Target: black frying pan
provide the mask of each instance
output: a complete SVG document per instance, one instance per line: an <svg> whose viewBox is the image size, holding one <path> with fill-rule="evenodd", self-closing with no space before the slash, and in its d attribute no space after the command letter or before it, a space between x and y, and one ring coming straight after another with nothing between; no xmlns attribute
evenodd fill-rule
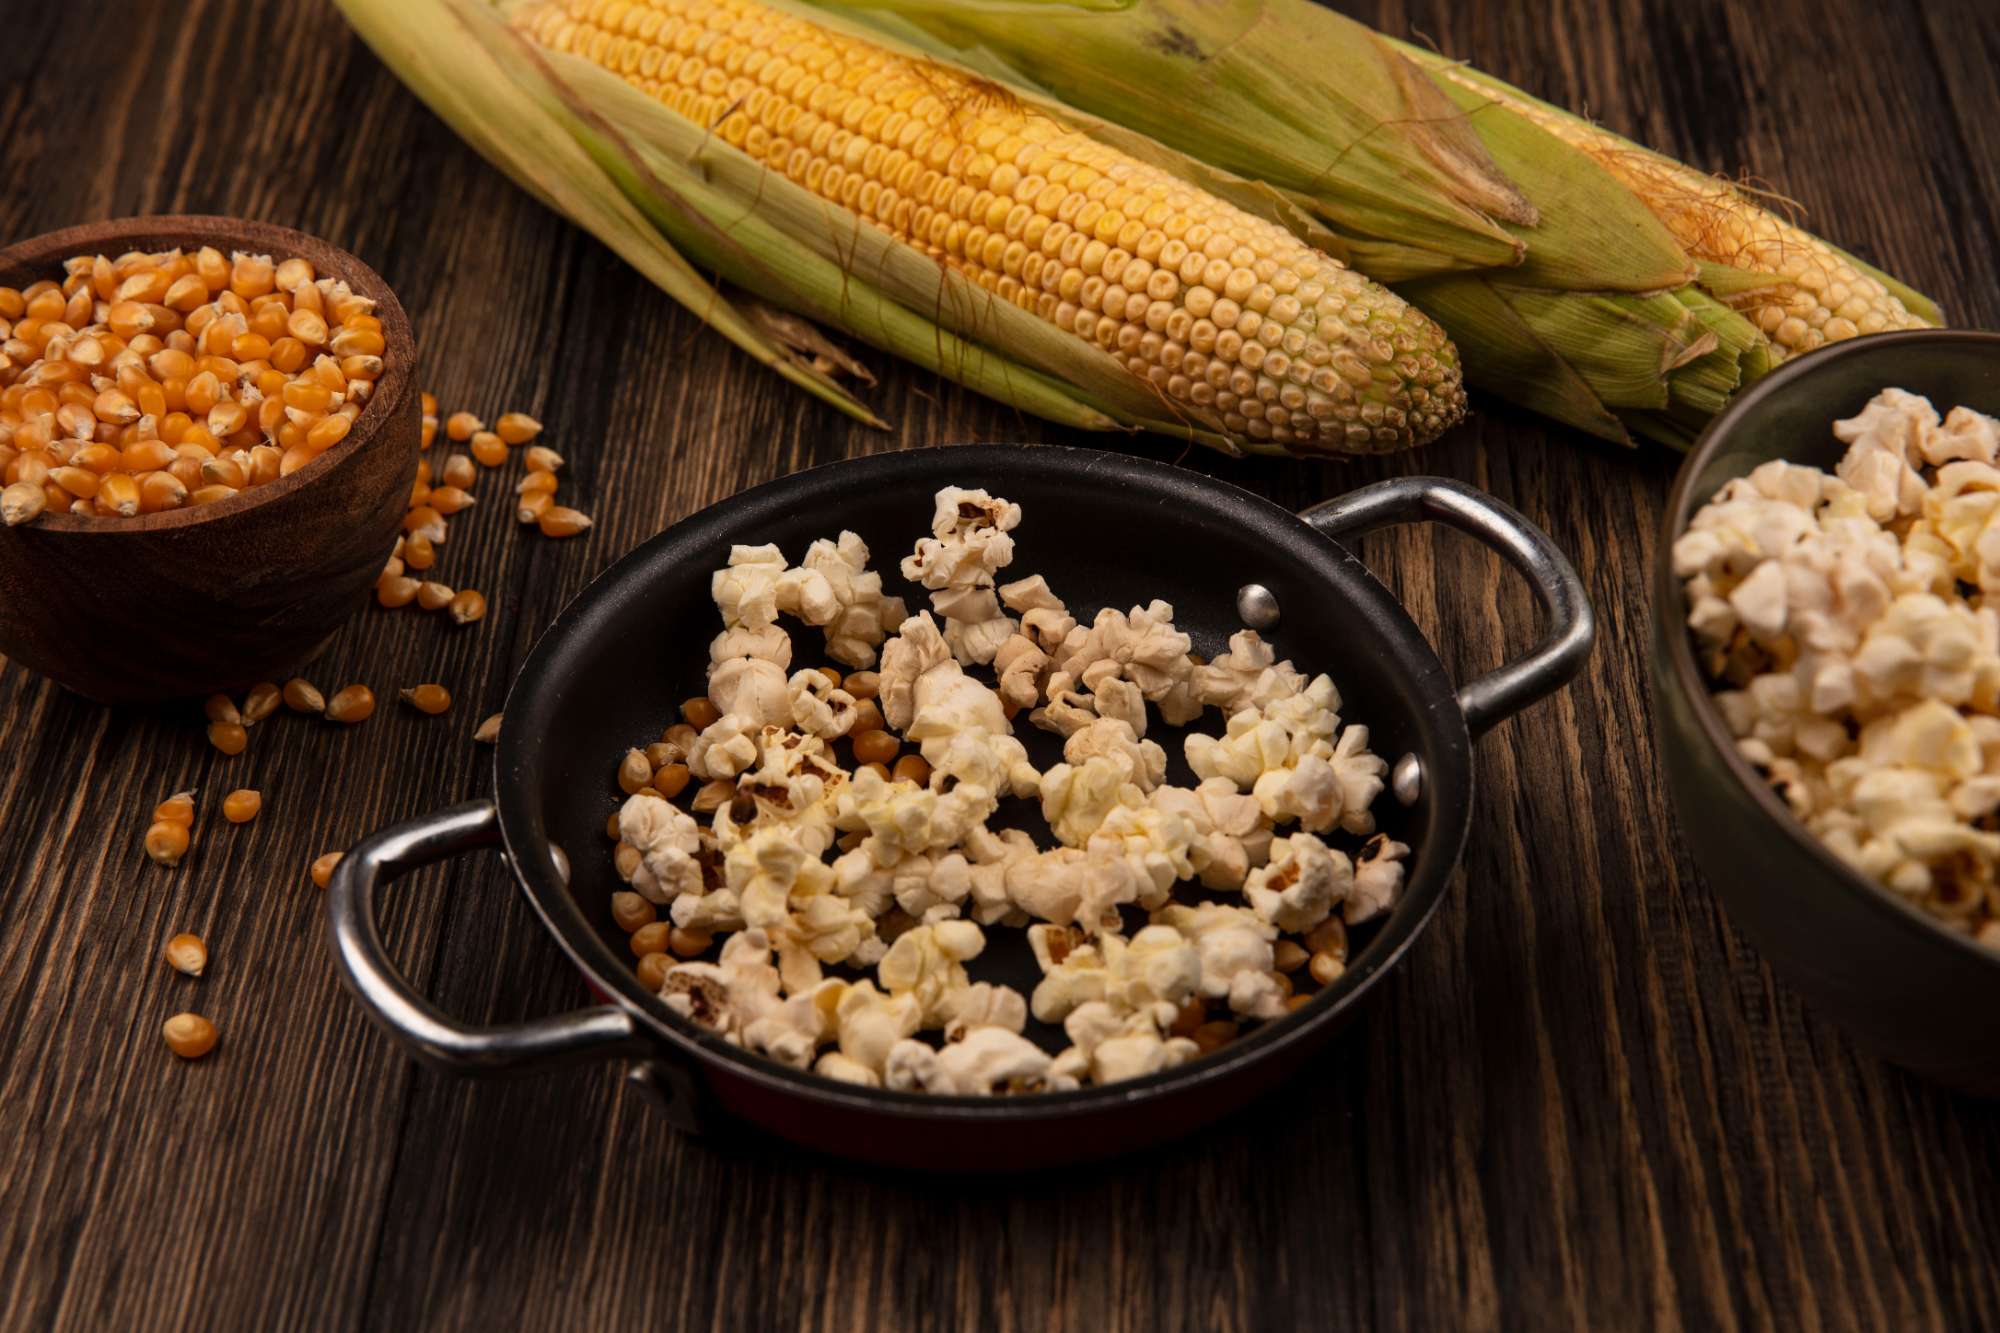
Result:
<svg viewBox="0 0 2000 1333"><path fill-rule="evenodd" d="M908 1166L1001 1169L1084 1160L1155 1144L1221 1117L1275 1085L1328 1041L1422 930L1439 902L1470 825L1473 737L1570 680L1590 652L1594 621L1576 574L1546 536L1511 509L1456 481L1418 477L1378 483L1295 516L1264 499L1190 471L1116 454L1058 447L965 446L871 456L820 467L750 490L681 522L625 557L584 591L541 639L509 696L495 762L495 796L375 833L340 861L326 900L335 959L361 1003L420 1057L457 1072L511 1071L580 1058L622 1058L683 1129L749 1126L861 1159ZM616 881L603 824L622 798L608 779L618 754L673 722L678 701L701 691L706 644L717 625L708 582L733 543L777 543L795 559L813 539L855 529L894 588L896 562L926 526L933 492L947 484L983 487L1023 505L1012 575L1041 572L1078 617L1165 597L1199 653L1212 656L1247 621L1308 673L1330 672L1343 696L1342 718L1370 726L1372 749L1392 762L1392 792L1376 803L1380 826L1412 848L1403 896L1377 924L1356 932L1347 972L1305 1007L1177 1070L1101 1088L1011 1097L943 1097L846 1086L751 1055L674 1014L637 981L608 905ZM373 920L376 886L414 866L494 843L504 845L526 898L605 1004L517 1026L476 1029L444 1016L409 986L386 956ZM1334 538L1420 519L1448 522L1495 548L1532 582L1548 614L1547 636L1533 653L1458 690L1403 608ZM1034 968L1000 946L1022 932L996 931L973 974L1032 988ZM1022 727L1034 759L1047 763L1054 740ZM574 893L554 864L552 842L571 858ZM818 661L816 630L801 640L802 662Z"/></svg>

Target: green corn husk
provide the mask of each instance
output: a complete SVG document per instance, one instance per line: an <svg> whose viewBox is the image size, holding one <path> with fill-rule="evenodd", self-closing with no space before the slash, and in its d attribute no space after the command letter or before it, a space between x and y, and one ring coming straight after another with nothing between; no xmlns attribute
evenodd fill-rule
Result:
<svg viewBox="0 0 2000 1333"><path fill-rule="evenodd" d="M1319 242L1437 318L1460 347L1468 383L1606 439L1630 444L1636 435L1683 447L1738 388L1757 378L1786 353L1729 301L1778 283L1771 275L1691 256L1651 201L1561 132L1580 126L1605 154L1645 152L1478 72L1388 38L1308 0L812 0L1010 85L1027 87L1272 187L1333 238ZM1938 320L1935 305L1896 281L1829 247L1829 252L1904 301L1914 323Z"/></svg>
<svg viewBox="0 0 2000 1333"><path fill-rule="evenodd" d="M1282 452L1276 445L1232 436L1216 421L1172 403L1107 353L951 272L909 245L805 190L586 59L538 47L505 23L517 0L336 0L354 28L408 85L476 148L544 202L583 225L662 288L757 358L857 419L880 424L826 369L825 345L795 321L765 317L769 305L804 316L1036 416L1087 430L1153 430L1230 451ZM1062 119L1251 213L1331 244L1327 231L1277 192L1065 107ZM803 13L816 24L908 52L896 39L849 20L774 0L772 8Z"/></svg>

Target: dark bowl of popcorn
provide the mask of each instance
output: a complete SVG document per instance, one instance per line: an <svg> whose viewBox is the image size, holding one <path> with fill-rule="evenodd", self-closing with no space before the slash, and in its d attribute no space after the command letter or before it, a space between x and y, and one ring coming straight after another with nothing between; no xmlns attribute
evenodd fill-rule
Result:
<svg viewBox="0 0 2000 1333"><path fill-rule="evenodd" d="M1702 873L1746 935L1812 1006L1880 1056L1951 1087L2000 1097L2000 333L1928 329L1860 338L1791 361L1749 389L1703 434L1680 471L1668 508L1654 576L1651 660L1659 746L1684 833Z"/></svg>

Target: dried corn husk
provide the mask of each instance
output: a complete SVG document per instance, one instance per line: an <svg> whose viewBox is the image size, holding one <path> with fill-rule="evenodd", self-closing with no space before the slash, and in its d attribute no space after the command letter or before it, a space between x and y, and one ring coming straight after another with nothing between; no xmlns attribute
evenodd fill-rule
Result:
<svg viewBox="0 0 2000 1333"><path fill-rule="evenodd" d="M1733 393L1791 352L1858 332L1941 322L1937 307L1922 295L1776 216L1748 193L1636 146L1468 67L1379 34L1310 0L814 0L1011 85L1025 86L1274 188L1316 229L1317 244L1397 289L1444 325L1461 349L1469 383L1605 438L1629 443L1635 434L1683 445ZM1813 289L1839 296L1846 315Z"/></svg>

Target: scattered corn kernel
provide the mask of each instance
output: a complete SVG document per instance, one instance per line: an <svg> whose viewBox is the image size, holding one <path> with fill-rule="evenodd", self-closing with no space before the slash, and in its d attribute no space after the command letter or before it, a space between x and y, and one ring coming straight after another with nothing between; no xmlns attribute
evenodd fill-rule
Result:
<svg viewBox="0 0 2000 1333"><path fill-rule="evenodd" d="M143 844L146 855L158 864L169 867L176 866L187 851L190 841L190 829L187 823L165 820L155 820L146 831Z"/></svg>
<svg viewBox="0 0 2000 1333"><path fill-rule="evenodd" d="M169 966L182 973L192 976L200 976L205 969L207 961L207 951L204 943L199 936L189 933L180 933L170 938L164 946L163 955Z"/></svg>
<svg viewBox="0 0 2000 1333"><path fill-rule="evenodd" d="M618 927L629 934L658 919L657 909L652 903L636 892L620 891L613 894L611 904L612 916Z"/></svg>
<svg viewBox="0 0 2000 1333"><path fill-rule="evenodd" d="M1315 982L1323 986L1331 984L1344 973L1345 965L1342 960L1327 952L1316 952L1310 956L1309 972Z"/></svg>
<svg viewBox="0 0 2000 1333"><path fill-rule="evenodd" d="M0 518L9 526L17 526L37 518L47 507L46 493L43 486L27 481L18 481L6 486L0 493Z"/></svg>
<svg viewBox="0 0 2000 1333"><path fill-rule="evenodd" d="M223 814L229 822L239 824L248 822L260 812L262 802L261 793L255 789L241 788L230 792L223 800L222 807Z"/></svg>
<svg viewBox="0 0 2000 1333"><path fill-rule="evenodd" d="M495 429L501 439L509 445L523 444L534 438L544 429L539 421L523 413L510 412L501 414L495 424Z"/></svg>
<svg viewBox="0 0 2000 1333"><path fill-rule="evenodd" d="M247 745L247 732L240 722L214 722L207 729L207 736L211 744L225 755L234 756L241 754Z"/></svg>
<svg viewBox="0 0 2000 1333"><path fill-rule="evenodd" d="M465 589L456 593L449 603L448 611L452 619L459 625L466 625L482 619L487 614L487 599L477 590Z"/></svg>
<svg viewBox="0 0 2000 1333"><path fill-rule="evenodd" d="M163 1037L170 1050L182 1059L195 1060L207 1055L217 1043L218 1033L213 1023L200 1015L184 1012L169 1018L163 1026Z"/></svg>
<svg viewBox="0 0 2000 1333"><path fill-rule="evenodd" d="M325 853L315 859L310 868L310 877L316 886L323 889L329 885L333 872L343 856L342 852L335 851Z"/></svg>
<svg viewBox="0 0 2000 1333"><path fill-rule="evenodd" d="M276 711L282 701L280 686L270 682L260 682L250 688L240 709L241 719L246 726L262 721Z"/></svg>
<svg viewBox="0 0 2000 1333"><path fill-rule="evenodd" d="M859 765L859 767L875 774L885 782L892 780L891 772L886 764L879 762L872 762Z"/></svg>
<svg viewBox="0 0 2000 1333"><path fill-rule="evenodd" d="M1274 947L1274 967L1280 973L1290 973L1295 971L1306 963L1309 956L1308 951L1292 940L1280 940Z"/></svg>
<svg viewBox="0 0 2000 1333"><path fill-rule="evenodd" d="M328 701L324 715L330 720L343 723L358 723L370 716L374 710L376 701L372 691L365 685L356 684L341 689Z"/></svg>
<svg viewBox="0 0 2000 1333"><path fill-rule="evenodd" d="M668 939L669 946L674 953L684 958L696 957L707 951L713 942L711 932L675 927L669 932Z"/></svg>
<svg viewBox="0 0 2000 1333"><path fill-rule="evenodd" d="M429 504L443 515L451 515L470 507L475 503L475 499L467 490L451 485L441 485L430 491Z"/></svg>
<svg viewBox="0 0 2000 1333"><path fill-rule="evenodd" d="M217 693L208 697L204 703L204 712L208 720L213 723L239 723L243 721L239 708L226 694Z"/></svg>
<svg viewBox="0 0 2000 1333"><path fill-rule="evenodd" d="M452 414L445 420L445 430L449 439L462 442L468 440L476 433L485 430L484 423L471 412L461 411Z"/></svg>
<svg viewBox="0 0 2000 1333"><path fill-rule="evenodd" d="M523 524L537 524L544 513L554 505L553 494L543 490L522 495L517 502L516 513L517 520Z"/></svg>
<svg viewBox="0 0 2000 1333"><path fill-rule="evenodd" d="M441 480L446 486L468 489L476 483L476 466L468 455L455 453L447 458L441 470Z"/></svg>
<svg viewBox="0 0 2000 1333"><path fill-rule="evenodd" d="M930 764L918 754L907 754L897 759L892 768L892 776L895 780L912 782L920 786L928 786L932 772Z"/></svg>
<svg viewBox="0 0 2000 1333"><path fill-rule="evenodd" d="M442 609L451 603L456 595L455 590L447 585L433 581L426 581L419 584L416 594L416 602L423 610L432 611Z"/></svg>
<svg viewBox="0 0 2000 1333"><path fill-rule="evenodd" d="M284 703L294 711L314 713L324 712L326 705L325 699L319 690L304 678L294 677L284 684L282 695Z"/></svg>
<svg viewBox="0 0 2000 1333"><path fill-rule="evenodd" d="M614 866L621 878L628 881L636 874L641 863L641 855L637 848L620 841L614 846ZM616 829L612 835L616 837Z"/></svg>
<svg viewBox="0 0 2000 1333"><path fill-rule="evenodd" d="M400 691L401 700L420 711L430 715L442 714L450 707L451 697L445 687L435 683L424 683Z"/></svg>
<svg viewBox="0 0 2000 1333"><path fill-rule="evenodd" d="M654 775L653 768L642 751L633 748L624 755L617 770L616 779L620 789L628 795L633 795L651 783Z"/></svg>
<svg viewBox="0 0 2000 1333"><path fill-rule="evenodd" d="M876 729L856 734L850 733L854 757L861 763L887 763L894 760L900 749L900 743L894 734L882 729Z"/></svg>
<svg viewBox="0 0 2000 1333"><path fill-rule="evenodd" d="M687 765L681 762L671 762L657 769L653 776L652 785L659 794L670 800L677 798L686 787L691 779L690 771Z"/></svg>
<svg viewBox="0 0 2000 1333"><path fill-rule="evenodd" d="M674 959L664 952L653 952L640 958L635 968L635 976L646 989L657 992L663 986L668 969L672 966Z"/></svg>
<svg viewBox="0 0 2000 1333"><path fill-rule="evenodd" d="M501 467L507 460L508 450L504 441L496 434L482 431L473 435L468 446L471 456L481 465L488 468Z"/></svg>
<svg viewBox="0 0 2000 1333"><path fill-rule="evenodd" d="M421 586L419 580L405 575L385 575L376 582L376 599L379 605L393 609L407 606L416 598Z"/></svg>
<svg viewBox="0 0 2000 1333"><path fill-rule="evenodd" d="M680 707L680 713L687 724L698 730L707 728L720 718L720 713L715 704L705 696L687 699Z"/></svg>
<svg viewBox="0 0 2000 1333"><path fill-rule="evenodd" d="M481 722L473 734L473 740L478 743L489 744L497 743L504 715L496 712Z"/></svg>
<svg viewBox="0 0 2000 1333"><path fill-rule="evenodd" d="M195 813L194 799L196 794L194 789L175 793L157 805L153 813L153 820L180 824L184 826L192 825Z"/></svg>
<svg viewBox="0 0 2000 1333"><path fill-rule="evenodd" d="M593 521L588 515L569 507L553 505L542 513L538 521L538 528L545 537L562 538L578 535L593 526Z"/></svg>
<svg viewBox="0 0 2000 1333"><path fill-rule="evenodd" d="M716 779L707 783L698 790L691 803L691 809L697 813L711 813L732 799L736 790L734 782L727 779Z"/></svg>
<svg viewBox="0 0 2000 1333"><path fill-rule="evenodd" d="M665 922L656 920L632 930L628 943L634 957L641 957L648 953L663 952L667 949L672 928Z"/></svg>
<svg viewBox="0 0 2000 1333"><path fill-rule="evenodd" d="M561 455L552 449L543 446L535 445L524 451L524 459L527 470L532 473L555 473L561 469L565 461Z"/></svg>

